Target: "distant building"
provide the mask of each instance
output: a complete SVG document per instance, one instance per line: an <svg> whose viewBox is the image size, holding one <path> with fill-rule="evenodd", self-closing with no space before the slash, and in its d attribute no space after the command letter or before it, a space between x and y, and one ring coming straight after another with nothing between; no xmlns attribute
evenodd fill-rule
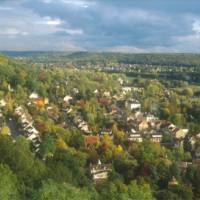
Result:
<svg viewBox="0 0 200 200"><path fill-rule="evenodd" d="M110 91L105 91L103 94L104 97L110 97L111 96Z"/></svg>
<svg viewBox="0 0 200 200"><path fill-rule="evenodd" d="M140 87L132 87L132 91L141 93L142 91L143 93L144 88Z"/></svg>
<svg viewBox="0 0 200 200"><path fill-rule="evenodd" d="M141 103L140 105L139 101L132 99L131 100L127 100L125 103L125 107L130 110L136 110L141 108Z"/></svg>
<svg viewBox="0 0 200 200"><path fill-rule="evenodd" d="M189 131L188 129L183 129L175 128L173 131L173 133L176 139L181 139L185 138L185 137Z"/></svg>
<svg viewBox="0 0 200 200"><path fill-rule="evenodd" d="M113 134L111 130L103 130L105 131L101 131L99 134L100 139L101 138L107 135L111 137L112 138L113 138Z"/></svg>
<svg viewBox="0 0 200 200"><path fill-rule="evenodd" d="M34 92L30 94L29 98L32 99L38 99L39 97L39 95L35 92Z"/></svg>
<svg viewBox="0 0 200 200"><path fill-rule="evenodd" d="M124 82L122 78L120 77L119 76L118 81L121 85L123 85L123 81Z"/></svg>
<svg viewBox="0 0 200 200"><path fill-rule="evenodd" d="M0 99L0 107L5 107L6 106L6 102L3 98L1 101Z"/></svg>
<svg viewBox="0 0 200 200"><path fill-rule="evenodd" d="M134 142L142 142L143 140L143 139L140 134L130 134L128 138L129 141Z"/></svg>
<svg viewBox="0 0 200 200"><path fill-rule="evenodd" d="M154 120L158 120L157 119L154 115L150 114L147 114L145 118L146 118L147 122L150 122Z"/></svg>
<svg viewBox="0 0 200 200"><path fill-rule="evenodd" d="M132 88L130 87L124 87L123 86L122 91L124 95L132 91Z"/></svg>
<svg viewBox="0 0 200 200"><path fill-rule="evenodd" d="M162 141L162 137L164 137L160 134L155 134L151 136L150 141L157 143L160 143Z"/></svg>
<svg viewBox="0 0 200 200"><path fill-rule="evenodd" d="M169 181L168 185L171 186L177 186L179 184L175 177L173 176L171 180L172 181Z"/></svg>
<svg viewBox="0 0 200 200"><path fill-rule="evenodd" d="M108 178L108 174L111 170L111 166L110 165L102 164L100 161L100 159L97 165L91 165L90 168L90 172L92 176L93 181L97 183L100 182L101 182L107 179Z"/></svg>
<svg viewBox="0 0 200 200"><path fill-rule="evenodd" d="M71 96L67 95L63 98L63 100L64 102L69 103L69 101L73 99Z"/></svg>
<svg viewBox="0 0 200 200"><path fill-rule="evenodd" d="M149 125L147 121L145 120L144 120L140 122L138 126L139 131L142 131L148 129Z"/></svg>
<svg viewBox="0 0 200 200"><path fill-rule="evenodd" d="M97 90L98 89L94 90L94 94L98 94L100 92Z"/></svg>

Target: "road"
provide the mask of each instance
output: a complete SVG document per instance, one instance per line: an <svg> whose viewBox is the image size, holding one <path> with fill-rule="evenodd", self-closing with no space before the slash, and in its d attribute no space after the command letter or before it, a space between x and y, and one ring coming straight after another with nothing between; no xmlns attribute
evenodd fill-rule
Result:
<svg viewBox="0 0 200 200"><path fill-rule="evenodd" d="M7 125L10 129L11 135L14 139L15 138L20 135L20 131L19 133L17 125L13 118L9 118L7 121Z"/></svg>

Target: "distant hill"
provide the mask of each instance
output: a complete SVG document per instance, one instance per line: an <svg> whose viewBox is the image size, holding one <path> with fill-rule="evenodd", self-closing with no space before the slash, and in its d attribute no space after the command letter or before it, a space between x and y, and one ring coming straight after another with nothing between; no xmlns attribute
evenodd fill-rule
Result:
<svg viewBox="0 0 200 200"><path fill-rule="evenodd" d="M29 52L24 51L20 52L10 51L4 51L0 53L10 56L15 57L23 57L35 59L40 61L41 62L46 62L44 61L53 62L63 62L71 61L77 64L89 64L87 63L96 64L104 64L108 63L121 64L119 63L128 64L149 64L155 65L178 66L200 66L200 54L176 54L178 53L170 54L134 54L112 53L101 53L79 52L72 53L68 52L48 52L40 51L42 52L32 51L27 51Z"/></svg>

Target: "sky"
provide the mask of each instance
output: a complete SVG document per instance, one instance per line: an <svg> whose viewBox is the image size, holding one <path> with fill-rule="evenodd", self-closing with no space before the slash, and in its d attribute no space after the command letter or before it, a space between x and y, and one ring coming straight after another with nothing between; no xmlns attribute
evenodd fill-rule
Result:
<svg viewBox="0 0 200 200"><path fill-rule="evenodd" d="M140 53L159 52L157 53L170 52L200 53L200 0L0 0L0 50L33 51L82 51Z"/></svg>

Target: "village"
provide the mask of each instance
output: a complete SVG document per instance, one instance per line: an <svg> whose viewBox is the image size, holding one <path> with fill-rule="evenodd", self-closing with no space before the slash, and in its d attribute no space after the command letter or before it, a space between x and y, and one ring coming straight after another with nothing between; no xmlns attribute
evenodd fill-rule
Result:
<svg viewBox="0 0 200 200"><path fill-rule="evenodd" d="M143 88L124 86L124 81L120 77L118 80L121 86L121 90L118 94L112 95L110 91L103 91L94 90L94 93L100 105L106 108L103 114L106 117L112 118L119 128L121 130L125 133L124 139L129 143L141 143L145 141L149 141L156 144L159 144L164 147L171 149L183 145L184 141L187 140L192 144L192 153L193 157L191 161L180 162L178 165L186 170L187 166L193 164L199 164L200 156L200 149L195 147L196 141L200 138L200 134L198 134L194 137L188 137L189 129L182 127L178 127L169 121L164 120L160 120L154 113L142 112L142 106L139 99L132 98L130 94L135 93L142 93ZM41 98L38 93L34 92L30 94L26 105L19 105L15 107L12 116L9 120L14 120L17 124L18 131L31 142L32 149L37 154L40 150L41 134L35 126L33 117L29 114L28 109L31 105L35 105L39 107L43 107L50 118L56 122L59 118L59 112L55 113L55 105L52 105L48 98ZM104 137L109 137L112 141L114 138L112 127L105 127L97 133L94 134L88 122L83 119L80 112L74 109L73 105L78 102L74 99L77 97L67 94L69 95L64 96L59 107L60 112L64 116L64 120L60 123L64 127L70 126L76 128L83 134L85 142L85 148L89 148L98 144ZM98 162L94 164L90 163L90 173L93 181L97 183L108 178L108 174L111 170L110 164L102 164L99 159ZM0 118L3 119L3 110L7 103L5 99L0 99ZM126 151L126 146L120 144L120 148ZM73 91L77 94L79 93L78 89L74 87ZM13 134L9 131L8 131L8 136ZM3 128L3 123L6 123L5 120L1 122Z"/></svg>

